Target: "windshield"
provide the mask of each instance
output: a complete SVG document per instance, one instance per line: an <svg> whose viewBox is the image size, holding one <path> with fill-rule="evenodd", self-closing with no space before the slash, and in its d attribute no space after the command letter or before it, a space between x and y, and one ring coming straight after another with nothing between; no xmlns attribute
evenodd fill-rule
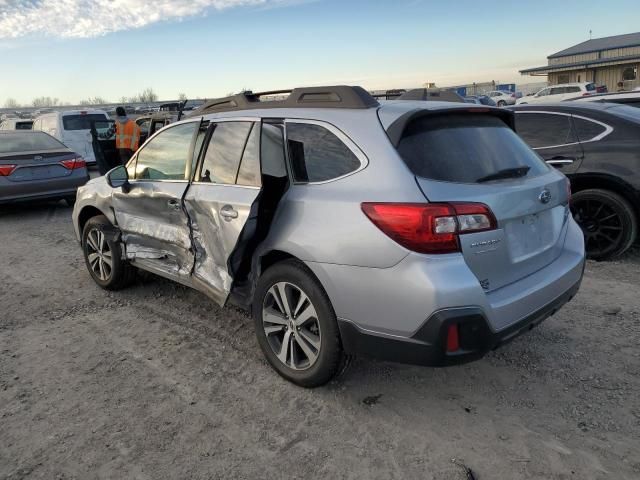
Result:
<svg viewBox="0 0 640 480"><path fill-rule="evenodd" d="M67 148L60 142L47 134L43 132L25 133L17 133L0 134L0 154L13 153L31 151L58 150L67 150Z"/></svg>
<svg viewBox="0 0 640 480"><path fill-rule="evenodd" d="M474 183L501 172L518 169L528 177L538 176L548 171L546 164L525 144L523 140L500 119L492 115L474 114L451 114L419 118L408 125L397 149L407 165L415 175L435 180L465 183Z"/></svg>
<svg viewBox="0 0 640 480"><path fill-rule="evenodd" d="M64 130L70 131L77 130L90 130L90 121L103 121L107 120L107 116L104 114L79 114L77 115L67 115L63 116L63 124Z"/></svg>

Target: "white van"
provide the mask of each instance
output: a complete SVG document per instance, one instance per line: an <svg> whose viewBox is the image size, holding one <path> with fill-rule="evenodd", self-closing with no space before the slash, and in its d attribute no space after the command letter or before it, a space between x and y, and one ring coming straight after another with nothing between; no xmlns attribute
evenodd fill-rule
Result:
<svg viewBox="0 0 640 480"><path fill-rule="evenodd" d="M33 125L33 130L40 130L45 132L59 140L66 146L83 157L87 164L95 164L96 160L94 155L90 130L90 121L106 121L110 119L104 110L75 110L73 111L52 112L40 116L35 119Z"/></svg>

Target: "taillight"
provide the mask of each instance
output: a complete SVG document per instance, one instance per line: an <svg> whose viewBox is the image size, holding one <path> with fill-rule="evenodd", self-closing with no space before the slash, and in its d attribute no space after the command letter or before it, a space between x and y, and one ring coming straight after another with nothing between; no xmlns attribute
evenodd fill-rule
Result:
<svg viewBox="0 0 640 480"><path fill-rule="evenodd" d="M82 168L86 167L86 161L81 157L77 157L77 158L66 160L60 161L60 164L66 168L70 170Z"/></svg>
<svg viewBox="0 0 640 480"><path fill-rule="evenodd" d="M488 206L480 203L441 203L419 204L393 203L363 203L361 207L363 211L372 222L389 237L406 248L419 253L436 254L460 252L458 235L496 229L497 224L495 218Z"/></svg>
<svg viewBox="0 0 640 480"><path fill-rule="evenodd" d="M17 167L18 166L14 164L10 164L8 165L0 165L0 176L9 176Z"/></svg>

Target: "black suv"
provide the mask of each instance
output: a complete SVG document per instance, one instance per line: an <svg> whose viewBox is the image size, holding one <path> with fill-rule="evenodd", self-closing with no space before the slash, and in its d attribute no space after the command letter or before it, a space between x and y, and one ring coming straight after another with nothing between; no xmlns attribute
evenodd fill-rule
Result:
<svg viewBox="0 0 640 480"><path fill-rule="evenodd" d="M584 232L587 254L590 258L601 260L620 255L629 248L638 237L638 223L640 219L640 109L611 103L589 102L564 102L560 104L510 106L516 113L516 129L520 136L548 163L567 175L570 180L573 193L571 207L575 219Z"/></svg>

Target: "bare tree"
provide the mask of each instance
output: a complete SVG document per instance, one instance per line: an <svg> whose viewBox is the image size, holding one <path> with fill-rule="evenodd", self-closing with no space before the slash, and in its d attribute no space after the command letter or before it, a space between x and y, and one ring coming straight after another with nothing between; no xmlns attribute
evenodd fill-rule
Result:
<svg viewBox="0 0 640 480"><path fill-rule="evenodd" d="M92 105L102 105L107 104L110 102L108 100L98 96L94 97L89 97L88 99L82 100L80 101L79 105L85 106Z"/></svg>
<svg viewBox="0 0 640 480"><path fill-rule="evenodd" d="M142 103L149 103L154 102L158 100L158 96L154 91L151 87L147 88L137 96L137 101L141 102Z"/></svg>
<svg viewBox="0 0 640 480"><path fill-rule="evenodd" d="M58 98L47 97L43 96L42 97L38 97L33 100L32 103L33 107L39 108L48 107L52 107L57 106L61 103L60 102Z"/></svg>
<svg viewBox="0 0 640 480"><path fill-rule="evenodd" d="M186 101L188 99L186 94L184 93L179 93L178 96L178 100L181 101Z"/></svg>
<svg viewBox="0 0 640 480"><path fill-rule="evenodd" d="M7 98L4 105L7 108L13 109L18 108L21 106L14 98Z"/></svg>

